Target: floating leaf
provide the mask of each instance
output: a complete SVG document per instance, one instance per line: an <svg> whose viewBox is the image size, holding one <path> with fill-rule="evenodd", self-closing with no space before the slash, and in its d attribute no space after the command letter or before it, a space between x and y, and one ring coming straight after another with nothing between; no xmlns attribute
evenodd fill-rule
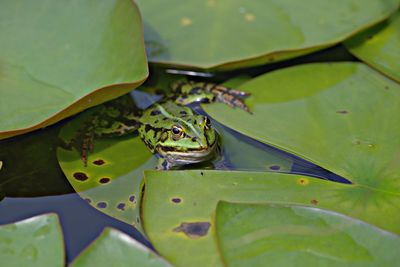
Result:
<svg viewBox="0 0 400 267"><path fill-rule="evenodd" d="M62 234L57 215L53 214L48 214L30 218L16 223L0 226L0 252L1 266L7 267L10 266L60 266L64 266L64 250Z"/></svg>
<svg viewBox="0 0 400 267"><path fill-rule="evenodd" d="M361 33L345 42L345 44L351 53L363 61L392 78L400 82L400 30L399 32L400 24L400 12L397 12L386 22Z"/></svg>
<svg viewBox="0 0 400 267"><path fill-rule="evenodd" d="M294 57L312 52L340 42L355 33L385 19L399 7L399 0L351 0L345 1L311 0L302 1L290 0L239 1L225 0L208 0L186 1L175 0L166 2L151 0L137 0L144 20L145 40L149 61L170 66L177 67L224 70L258 65Z"/></svg>
<svg viewBox="0 0 400 267"><path fill-rule="evenodd" d="M142 27L139 13L133 1L128 0L116 1L101 1L91 0L82 2L41 0L34 1L2 1L0 11L0 35L2 39L0 46L0 130L0 139L30 131L49 125L89 107L119 96L131 90L142 82L147 76L147 65L142 36Z"/></svg>
<svg viewBox="0 0 400 267"><path fill-rule="evenodd" d="M242 133L260 141L297 155L339 175L361 187L346 197L349 205L353 207L351 216L356 217L366 209L370 212L380 214L384 211L389 218L381 217L368 222L400 234L399 220L399 209L395 203L400 199L400 167L398 163L400 155L400 140L398 136L400 129L400 85L380 74L363 64L355 63L338 63L336 64L311 64L281 70L258 77L244 84L239 89L252 93L253 97L248 103L252 106L253 116L240 110L233 110L219 104L215 104L204 106L205 111L218 121Z"/></svg>
<svg viewBox="0 0 400 267"><path fill-rule="evenodd" d="M148 248L131 238L127 235L117 230L111 228L107 228L103 232L91 245L78 256L71 265L71 267L102 266L141 266L146 267L171 266Z"/></svg>
<svg viewBox="0 0 400 267"><path fill-rule="evenodd" d="M400 233L399 218L400 197L389 192L385 192L357 184L342 184L300 175L265 172L238 172L197 170L199 171L145 171L145 178L146 187L143 203L143 218L145 232L158 252L170 262L179 266L223 266L213 236L215 229L212 219L218 201L222 200L232 202L259 203L282 203L303 205L331 210L375 225L381 228L390 230L396 233ZM373 196L380 197L388 201L374 202ZM207 224L211 224L207 231L205 231ZM370 200L365 196L371 196Z"/></svg>
<svg viewBox="0 0 400 267"><path fill-rule="evenodd" d="M140 214L139 210L142 188L142 173L144 169L153 169L156 163L149 150L142 142L138 136L129 134L122 137L96 139L94 143L94 151L89 154L87 167L85 167L81 159L80 152L75 147L70 150L62 148L58 149L57 154L60 165L68 180L79 195L97 209L107 214L120 220L133 225L139 230L141 230ZM60 137L67 142L71 139L81 126L100 107L85 112L69 122L60 132Z"/></svg>
<svg viewBox="0 0 400 267"><path fill-rule="evenodd" d="M400 256L396 248L400 248L400 237L375 227L349 217L319 209L306 207L269 204L264 205L234 204L223 202L218 204L215 222L218 243L222 255L227 266L263 266L267 264L272 266L394 266L400 260Z"/></svg>

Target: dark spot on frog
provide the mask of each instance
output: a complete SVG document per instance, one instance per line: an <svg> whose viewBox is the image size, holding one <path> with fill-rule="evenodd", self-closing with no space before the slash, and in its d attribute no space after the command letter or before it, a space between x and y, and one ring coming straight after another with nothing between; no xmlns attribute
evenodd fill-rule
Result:
<svg viewBox="0 0 400 267"><path fill-rule="evenodd" d="M193 123L195 126L197 124L197 120L194 120Z"/></svg>
<svg viewBox="0 0 400 267"><path fill-rule="evenodd" d="M134 202L135 200L135 195L131 195L129 198L129 200L130 202Z"/></svg>
<svg viewBox="0 0 400 267"><path fill-rule="evenodd" d="M136 221L139 225L140 221L140 218L138 217L136 217Z"/></svg>
<svg viewBox="0 0 400 267"><path fill-rule="evenodd" d="M101 159L93 161L93 164L97 165L101 165L105 164L105 161Z"/></svg>
<svg viewBox="0 0 400 267"><path fill-rule="evenodd" d="M87 180L88 178L88 177L85 173L81 172L77 172L73 174L73 176L76 180L83 181Z"/></svg>
<svg viewBox="0 0 400 267"><path fill-rule="evenodd" d="M201 176L204 176L204 173L202 172L200 172Z"/></svg>
<svg viewBox="0 0 400 267"><path fill-rule="evenodd" d="M369 40L371 40L373 37L373 35L368 35L367 38Z"/></svg>
<svg viewBox="0 0 400 267"><path fill-rule="evenodd" d="M190 90L190 94L197 94L201 93L202 89L201 87L194 87L194 88Z"/></svg>
<svg viewBox="0 0 400 267"><path fill-rule="evenodd" d="M195 222L191 223L183 222L185 223L181 223L181 225L173 229L174 232L182 232L187 236L190 238L194 239L207 235L209 229L211 224L208 222Z"/></svg>
<svg viewBox="0 0 400 267"><path fill-rule="evenodd" d="M275 171L280 170L280 166L278 165L273 165L269 167L269 169Z"/></svg>
<svg viewBox="0 0 400 267"><path fill-rule="evenodd" d="M182 199L181 201L181 198L172 198L171 200L172 202L177 204L181 203Z"/></svg>
<svg viewBox="0 0 400 267"><path fill-rule="evenodd" d="M168 137L168 133L164 131L160 136L160 141L162 142L166 141L166 140Z"/></svg>
<svg viewBox="0 0 400 267"><path fill-rule="evenodd" d="M159 120L155 120L154 122L155 124L159 123Z"/></svg>
<svg viewBox="0 0 400 267"><path fill-rule="evenodd" d="M318 204L318 201L314 199L310 201L311 204L316 205Z"/></svg>
<svg viewBox="0 0 400 267"><path fill-rule="evenodd" d="M164 169L165 171L167 169L168 163L166 160L163 162L162 161L162 166Z"/></svg>
<svg viewBox="0 0 400 267"><path fill-rule="evenodd" d="M180 111L180 114L183 115L187 115L187 112L185 111Z"/></svg>
<svg viewBox="0 0 400 267"><path fill-rule="evenodd" d="M163 120L168 120L168 118L166 117L164 117Z"/></svg>
<svg viewBox="0 0 400 267"><path fill-rule="evenodd" d="M389 86L385 86L384 88L385 90L389 90L391 88Z"/></svg>
<svg viewBox="0 0 400 267"><path fill-rule="evenodd" d="M83 199L89 203L93 202L90 200L92 199L87 198Z"/></svg>
<svg viewBox="0 0 400 267"><path fill-rule="evenodd" d="M152 110L150 114L152 116L160 115L161 113L161 111L159 110Z"/></svg>
<svg viewBox="0 0 400 267"><path fill-rule="evenodd" d="M192 142L196 142L197 140L197 138L196 137L192 137L191 141L192 139Z"/></svg>
<svg viewBox="0 0 400 267"><path fill-rule="evenodd" d="M106 208L107 207L107 203L105 202L98 202L96 206L99 208Z"/></svg>
<svg viewBox="0 0 400 267"><path fill-rule="evenodd" d="M126 207L125 203L120 203L117 205L117 209L124 211L125 209L125 205Z"/></svg>
<svg viewBox="0 0 400 267"><path fill-rule="evenodd" d="M350 112L346 110L340 110L336 112L339 114L347 114Z"/></svg>
<svg viewBox="0 0 400 267"><path fill-rule="evenodd" d="M104 177L99 180L99 181L101 184L105 184L110 182L111 179L107 177Z"/></svg>

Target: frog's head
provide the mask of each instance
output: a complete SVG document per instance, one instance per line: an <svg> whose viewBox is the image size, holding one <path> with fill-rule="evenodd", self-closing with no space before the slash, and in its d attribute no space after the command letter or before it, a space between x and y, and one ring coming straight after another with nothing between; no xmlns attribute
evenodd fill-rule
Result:
<svg viewBox="0 0 400 267"><path fill-rule="evenodd" d="M162 156L170 159L178 164L183 164L200 162L209 159L213 154L217 145L218 134L212 126L209 118L202 115L194 115L187 119L180 119L176 121L167 129L161 134L156 147L157 152Z"/></svg>

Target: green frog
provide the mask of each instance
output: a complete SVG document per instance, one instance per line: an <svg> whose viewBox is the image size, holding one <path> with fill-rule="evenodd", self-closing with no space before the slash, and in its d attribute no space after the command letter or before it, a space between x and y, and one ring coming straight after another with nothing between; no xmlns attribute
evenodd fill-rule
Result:
<svg viewBox="0 0 400 267"><path fill-rule="evenodd" d="M92 115L90 120L81 128L71 143L81 151L81 158L86 167L89 152L93 150L94 139L109 136L119 136L129 133L137 132L144 143L151 151L159 157L157 169L166 170L188 164L206 161L214 157L218 148L218 134L211 124L210 119L206 116L197 114L186 105L197 102L222 102L234 108L238 107L250 113L249 109L243 101L250 94L211 83L188 81L179 81L171 84L170 93L164 96L161 100L142 110L133 111L126 98L122 97L117 100L118 104L105 104Z"/></svg>

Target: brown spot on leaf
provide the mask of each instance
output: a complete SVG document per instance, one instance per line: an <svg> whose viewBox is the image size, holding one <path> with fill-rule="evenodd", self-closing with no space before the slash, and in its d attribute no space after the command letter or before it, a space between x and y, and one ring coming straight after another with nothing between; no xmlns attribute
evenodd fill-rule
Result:
<svg viewBox="0 0 400 267"><path fill-rule="evenodd" d="M110 182L111 179L107 177L104 177L99 180L99 181L101 184L105 184Z"/></svg>
<svg viewBox="0 0 400 267"><path fill-rule="evenodd" d="M278 165L273 165L269 167L269 169L275 171L280 170L280 166Z"/></svg>
<svg viewBox="0 0 400 267"><path fill-rule="evenodd" d="M347 114L350 112L346 110L340 110L336 112L339 114Z"/></svg>
<svg viewBox="0 0 400 267"><path fill-rule="evenodd" d="M117 209L124 211L125 209L125 203L120 203L117 205Z"/></svg>
<svg viewBox="0 0 400 267"><path fill-rule="evenodd" d="M107 203L105 202L98 202L96 206L99 208L106 208L107 207Z"/></svg>
<svg viewBox="0 0 400 267"><path fill-rule="evenodd" d="M180 198L172 198L171 200L172 202L177 204L180 203L181 203L182 199Z"/></svg>
<svg viewBox="0 0 400 267"><path fill-rule="evenodd" d="M101 159L93 161L93 164L101 166L100 165L106 164L105 163L105 161Z"/></svg>
<svg viewBox="0 0 400 267"><path fill-rule="evenodd" d="M76 180L83 181L87 180L88 178L88 177L85 173L81 172L77 172L73 174L73 176Z"/></svg>
<svg viewBox="0 0 400 267"><path fill-rule="evenodd" d="M318 204L318 201L314 199L310 201L311 204L316 205Z"/></svg>
<svg viewBox="0 0 400 267"><path fill-rule="evenodd" d="M197 222L189 223L183 222L185 223L181 223L181 225L173 229L174 232L182 232L187 236L190 238L194 239L207 235L208 231L210 227L210 223L208 222Z"/></svg>

